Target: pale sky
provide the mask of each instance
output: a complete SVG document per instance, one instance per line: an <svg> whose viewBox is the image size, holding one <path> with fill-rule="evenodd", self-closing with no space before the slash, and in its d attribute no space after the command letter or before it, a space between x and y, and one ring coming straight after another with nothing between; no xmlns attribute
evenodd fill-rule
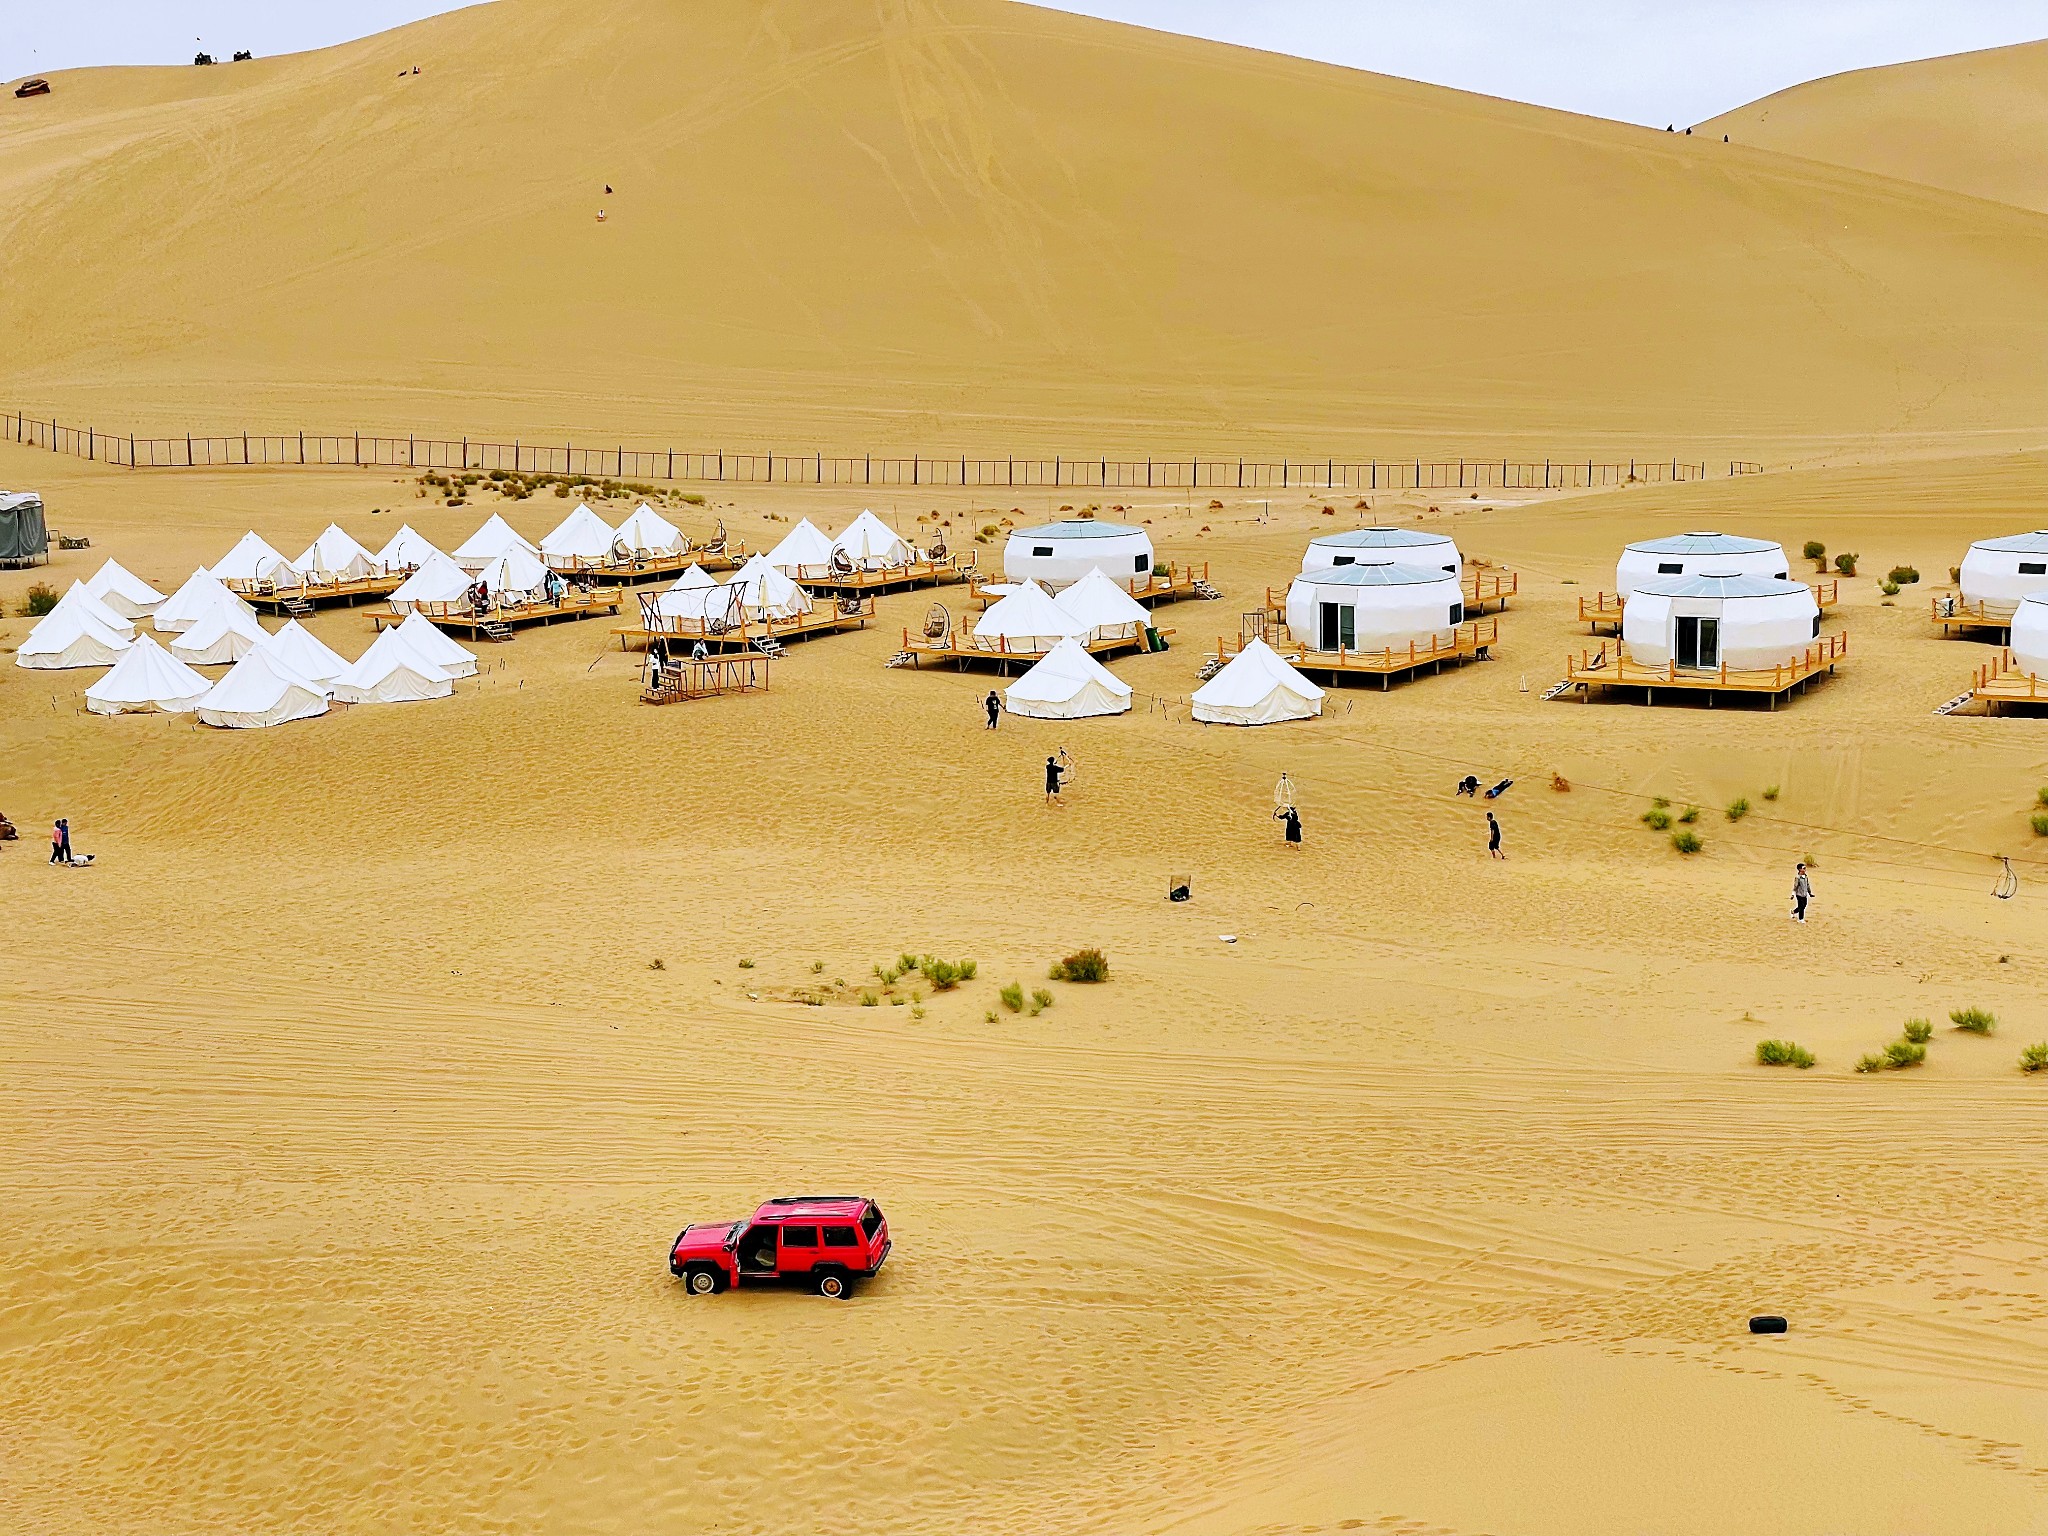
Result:
<svg viewBox="0 0 2048 1536"><path fill-rule="evenodd" d="M2048 4L2041 0L1062 0L1058 8L1223 40L1651 126L1696 122L1786 86L1839 71L2048 37ZM187 63L200 44L223 59L240 47L268 55L333 43L457 7L435 0L18 0L0 27L0 79L96 63Z"/></svg>

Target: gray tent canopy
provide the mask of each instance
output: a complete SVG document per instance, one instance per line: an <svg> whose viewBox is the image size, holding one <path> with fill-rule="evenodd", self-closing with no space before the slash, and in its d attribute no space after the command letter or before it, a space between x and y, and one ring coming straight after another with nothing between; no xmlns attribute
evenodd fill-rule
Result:
<svg viewBox="0 0 2048 1536"><path fill-rule="evenodd" d="M48 536L41 497L32 493L0 493L0 565L29 565L48 556Z"/></svg>

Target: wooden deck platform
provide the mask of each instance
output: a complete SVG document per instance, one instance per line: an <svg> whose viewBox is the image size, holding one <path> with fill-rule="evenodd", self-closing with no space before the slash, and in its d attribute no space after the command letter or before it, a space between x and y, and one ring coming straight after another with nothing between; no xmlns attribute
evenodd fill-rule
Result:
<svg viewBox="0 0 2048 1536"><path fill-rule="evenodd" d="M247 583L232 589L259 612L278 614L294 613L325 606L345 606L386 598L407 580L407 572L328 583L311 583L302 587L279 587Z"/></svg>
<svg viewBox="0 0 2048 1536"><path fill-rule="evenodd" d="M770 660L763 655L721 656L704 661L684 660L665 662L658 670L658 677L643 687L640 697L642 703L661 705L768 690Z"/></svg>
<svg viewBox="0 0 2048 1536"><path fill-rule="evenodd" d="M720 653L766 649L770 655L791 643L863 627L876 614L872 597L820 601L812 611L789 619L745 620L737 623L709 625L697 620L667 618L652 612L653 598L643 595L639 624L615 630L623 650L644 650L659 646L669 654L692 651L701 642L709 652Z"/></svg>
<svg viewBox="0 0 2048 1536"><path fill-rule="evenodd" d="M958 582L972 583L979 575L976 557L972 553L947 559L915 561L905 566L846 572L827 571L823 576L803 575L797 578L801 584L816 591L876 595L924 586L935 587Z"/></svg>
<svg viewBox="0 0 2048 1536"><path fill-rule="evenodd" d="M626 561L589 562L577 558L564 565L549 564L566 577L586 579L596 584L626 586L674 578L693 565L701 566L708 574L736 570L745 563L748 557L743 543L735 543L715 552L695 550L673 555L648 556Z"/></svg>
<svg viewBox="0 0 2048 1536"><path fill-rule="evenodd" d="M1209 583L1210 568L1207 562L1198 565L1169 562L1163 573L1157 570L1142 579L1136 576L1116 582L1142 605L1151 606L1191 599L1206 599L1220 596ZM986 584L972 589L972 595L985 608L1006 594L991 591Z"/></svg>
<svg viewBox="0 0 2048 1536"><path fill-rule="evenodd" d="M1645 703L1654 704L1657 690L1705 695L1710 705L1721 695L1764 697L1773 709L1780 698L1833 671L1849 652L1848 636L1838 634L1815 641L1797 660L1768 670L1686 669L1670 664L1660 667L1642 665L1627 658L1619 641L1603 641L1598 650L1567 658L1567 676L1545 696L1553 699L1576 689L1587 702L1595 689L1639 688L1645 691Z"/></svg>
<svg viewBox="0 0 2048 1536"><path fill-rule="evenodd" d="M1385 691L1394 680L1422 671L1487 657L1499 638L1499 616L1484 616L1459 626L1448 643L1431 636L1427 642L1380 650L1319 652L1289 638L1284 626L1270 627L1261 635L1250 622L1236 639L1221 638L1211 660L1225 664L1242 651L1250 638L1262 638L1296 670L1338 683L1352 677L1377 678Z"/></svg>
<svg viewBox="0 0 2048 1536"><path fill-rule="evenodd" d="M2023 671L2010 649L2003 649L1997 658L1974 671L1970 697L1985 706L1987 713L1995 715L2008 706L2029 710L2048 709L2048 678Z"/></svg>
<svg viewBox="0 0 2048 1536"><path fill-rule="evenodd" d="M963 672L970 665L991 665L1006 674L1014 667L1025 671L1048 654L1043 650L1029 651L1011 648L1006 642L977 641L972 635L955 632L943 639L933 639L904 630L902 647L890 664L919 667L926 661L955 663ZM1144 651L1149 643L1142 628L1137 633L1084 642L1086 650L1099 657L1130 651ZM1155 631L1165 640L1177 632L1169 628Z"/></svg>
<svg viewBox="0 0 2048 1536"><path fill-rule="evenodd" d="M1621 594L1609 594L1602 591L1589 598L1581 595L1578 602L1578 615L1580 622L1586 623L1594 634L1606 632L1618 635L1621 630L1623 612L1627 598ZM1808 583L1814 593L1818 607L1824 614L1839 605L1839 581L1833 579Z"/></svg>
<svg viewBox="0 0 2048 1536"><path fill-rule="evenodd" d="M623 600L619 592L583 594L571 589L560 603L535 603L493 608L480 616L468 610L433 611L434 605L420 605L421 614L439 628L467 635L472 639L504 639L494 629L509 630L618 614ZM374 615L375 627L379 630L400 625L413 609L409 606L405 613L390 612Z"/></svg>
<svg viewBox="0 0 2048 1536"><path fill-rule="evenodd" d="M1971 601L1954 592L1939 592L1930 595L1932 623L1944 637L1965 636L1973 632L1990 632L1998 636L2001 644L2008 635L2019 603L1996 603L1983 600Z"/></svg>
<svg viewBox="0 0 2048 1536"><path fill-rule="evenodd" d="M1519 594L1519 573L1472 571L1462 579L1464 617L1468 620L1490 612L1505 611L1511 598ZM1269 586L1265 590L1264 612L1270 624L1281 626L1282 640L1275 640L1268 634L1268 642L1280 650L1285 640L1286 604L1288 589L1277 589Z"/></svg>

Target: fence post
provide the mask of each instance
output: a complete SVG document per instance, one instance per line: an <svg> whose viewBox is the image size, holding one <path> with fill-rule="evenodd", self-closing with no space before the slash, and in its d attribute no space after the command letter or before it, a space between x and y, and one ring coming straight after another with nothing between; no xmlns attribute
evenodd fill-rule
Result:
<svg viewBox="0 0 2048 1536"><path fill-rule="evenodd" d="M864 458L864 485L872 485L872 454L870 450Z"/></svg>
<svg viewBox="0 0 2048 1536"><path fill-rule="evenodd" d="M185 438L187 449L187 467L193 467L193 452L191 435L188 433Z"/></svg>
<svg viewBox="0 0 2048 1536"><path fill-rule="evenodd" d="M1056 454L1055 465L1055 485L1056 489L1060 485L1061 481L1062 466L1060 457Z"/></svg>

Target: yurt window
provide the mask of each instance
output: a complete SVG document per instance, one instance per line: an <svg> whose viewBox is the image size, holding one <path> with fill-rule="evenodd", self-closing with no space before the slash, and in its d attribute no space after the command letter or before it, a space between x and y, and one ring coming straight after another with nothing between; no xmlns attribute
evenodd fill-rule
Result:
<svg viewBox="0 0 2048 1536"><path fill-rule="evenodd" d="M1681 615L1675 621L1675 658L1677 666L1692 668L1713 668L1719 666L1718 637L1718 619Z"/></svg>
<svg viewBox="0 0 2048 1536"><path fill-rule="evenodd" d="M2033 576L2048 575L2048 563L2038 562L2021 562L2018 568L2019 574Z"/></svg>
<svg viewBox="0 0 2048 1536"><path fill-rule="evenodd" d="M1145 575L1149 570L1149 557L1143 554L1134 557L1134 572Z"/></svg>
<svg viewBox="0 0 2048 1536"><path fill-rule="evenodd" d="M1464 622L1464 610L1462 601L1450 604L1448 620L1449 627L1456 628Z"/></svg>
<svg viewBox="0 0 2048 1536"><path fill-rule="evenodd" d="M1683 563L1660 563L1658 567L1659 574L1666 575L1674 575L1683 574Z"/></svg>
<svg viewBox="0 0 2048 1536"><path fill-rule="evenodd" d="M1318 649L1325 651L1348 650L1355 647L1355 610L1354 606L1323 602L1318 604L1319 636Z"/></svg>
<svg viewBox="0 0 2048 1536"><path fill-rule="evenodd" d="M1032 552L1033 557L1051 557L1054 552L1053 546L1047 545L1033 545Z"/></svg>
<svg viewBox="0 0 2048 1536"><path fill-rule="evenodd" d="M1333 560L1333 567L1341 567L1351 565L1355 563L1355 556L1344 555L1342 556L1336 556Z"/></svg>
<svg viewBox="0 0 2048 1536"><path fill-rule="evenodd" d="M1814 638L1818 638L1821 632L1822 619L1820 614L1816 613L1813 620L1812 627L1812 633Z"/></svg>

